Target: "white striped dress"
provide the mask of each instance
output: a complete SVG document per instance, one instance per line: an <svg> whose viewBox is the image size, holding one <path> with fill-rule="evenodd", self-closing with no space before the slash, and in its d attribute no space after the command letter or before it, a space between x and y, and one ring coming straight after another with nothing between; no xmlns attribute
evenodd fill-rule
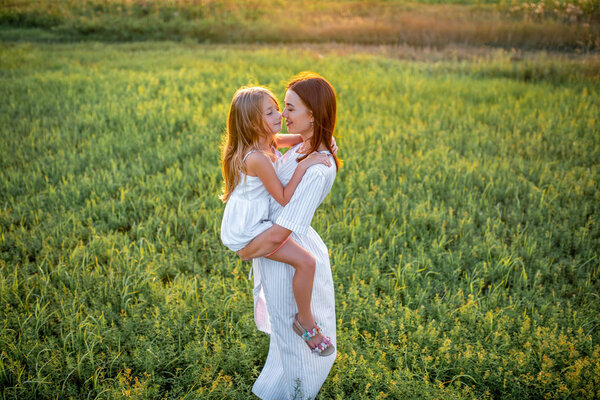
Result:
<svg viewBox="0 0 600 400"><path fill-rule="evenodd" d="M312 352L304 340L293 331L292 327L294 315L298 312L292 286L294 268L289 265L264 258L253 259L255 318L258 329L270 335L270 344L267 359L261 373L253 386L252 392L263 400L282 399L315 399L334 362L336 354L324 357ZM311 303L312 311L316 322L322 327L324 335L331 337L333 343L337 349L334 289L327 247L310 224L315 211L330 191L336 176L335 162L331 156L331 167L320 164L310 167L305 174L288 205L282 207L274 200L270 201L270 219L275 223L292 231L291 238L315 256L316 266ZM303 155L297 153L299 145L289 150L278 162L277 175L285 186L289 182L298 164L295 159Z"/></svg>

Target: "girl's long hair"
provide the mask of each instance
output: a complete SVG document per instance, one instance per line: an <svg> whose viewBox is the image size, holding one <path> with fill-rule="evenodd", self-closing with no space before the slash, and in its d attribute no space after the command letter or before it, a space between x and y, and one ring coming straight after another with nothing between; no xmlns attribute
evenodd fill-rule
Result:
<svg viewBox="0 0 600 400"><path fill-rule="evenodd" d="M296 93L311 112L313 116L313 135L311 139L311 149L307 154L297 159L299 163L311 153L318 150L322 142L330 152L334 159L337 171L341 165L341 161L333 153L331 144L336 122L336 94L332 85L324 78L318 74L313 72L302 72L290 80L286 88Z"/></svg>
<svg viewBox="0 0 600 400"><path fill-rule="evenodd" d="M265 136L269 137L273 136L265 124L263 113L263 102L264 98L271 98L279 111L279 105L274 95L267 89L263 87L242 87L234 94L228 115L227 124L227 132L222 145L222 170L224 181L224 189L220 199L225 203L241 180L240 173L247 173L243 160L244 154L253 149L259 149L260 138Z"/></svg>

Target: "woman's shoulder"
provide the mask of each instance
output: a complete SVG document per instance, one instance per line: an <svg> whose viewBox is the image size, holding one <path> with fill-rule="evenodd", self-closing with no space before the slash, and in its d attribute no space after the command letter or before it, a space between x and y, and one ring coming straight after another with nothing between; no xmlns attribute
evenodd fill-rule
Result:
<svg viewBox="0 0 600 400"><path fill-rule="evenodd" d="M316 164L311 166L306 170L305 177L320 178L334 178L336 175L336 168L332 158L331 166L327 166L323 164Z"/></svg>

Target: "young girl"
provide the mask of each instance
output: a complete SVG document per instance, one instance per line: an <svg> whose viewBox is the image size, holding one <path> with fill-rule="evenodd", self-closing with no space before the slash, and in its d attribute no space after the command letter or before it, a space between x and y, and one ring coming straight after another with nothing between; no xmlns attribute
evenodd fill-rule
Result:
<svg viewBox="0 0 600 400"><path fill-rule="evenodd" d="M261 87L244 87L235 92L229 111L227 127L227 137L222 156L222 169L225 185L221 198L226 204L221 227L221 239L226 246L234 251L241 250L255 237L273 225L269 219L269 195L284 207L288 203L306 171L310 166L320 163L330 166L329 156L325 154L313 153L300 162L288 185L284 187L276 174L275 165L280 154L275 148L295 145L303 139L298 135L281 135L281 115L277 101L271 92ZM310 304L315 268L315 260L312 254L288 238L276 249L265 257L288 264L295 268L292 284L299 316L313 320ZM308 345L323 356L333 354L334 348L329 339L319 334Z"/></svg>

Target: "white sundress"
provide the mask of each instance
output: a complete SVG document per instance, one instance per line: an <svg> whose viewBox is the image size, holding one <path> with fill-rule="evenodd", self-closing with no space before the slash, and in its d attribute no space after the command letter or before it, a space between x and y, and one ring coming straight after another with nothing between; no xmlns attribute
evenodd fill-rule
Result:
<svg viewBox="0 0 600 400"><path fill-rule="evenodd" d="M272 226L272 222L269 219L269 205L271 197L259 177L249 176L240 172L241 177L240 181L233 191L226 204L221 226L221 239L224 245L230 249L236 252L246 246L252 239ZM245 154L243 161L252 153L259 150L252 150ZM276 156L281 157L281 153L275 151ZM273 165L277 171L277 160Z"/></svg>
<svg viewBox="0 0 600 400"><path fill-rule="evenodd" d="M311 351L304 340L293 331L292 326L294 316L298 311L292 287L292 280L295 269L289 265L264 258L253 259L255 320L258 329L270 335L269 352L264 366L252 389L253 393L263 400L284 399L314 399L328 375L336 357L336 353L324 358ZM316 268L311 303L311 307L315 320L322 328L325 335L330 336L337 350L334 289L327 247L310 224L315 211L329 192L335 179L336 169L332 158L330 167L320 164L310 167L302 179L289 203L283 207L271 199L269 218L275 223L292 231L291 237L314 256L316 260ZM289 182L298 164L295 159L303 155L297 153L298 146L294 146L280 159L277 171L278 176L285 186Z"/></svg>

